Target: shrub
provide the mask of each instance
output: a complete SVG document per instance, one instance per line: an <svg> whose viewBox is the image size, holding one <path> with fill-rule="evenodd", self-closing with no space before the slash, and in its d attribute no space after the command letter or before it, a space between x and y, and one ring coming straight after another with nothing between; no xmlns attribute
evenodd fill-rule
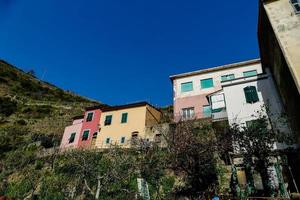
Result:
<svg viewBox="0 0 300 200"><path fill-rule="evenodd" d="M0 97L0 114L2 114L6 116L7 117L16 112L17 110L17 103L13 101L9 98L4 97Z"/></svg>

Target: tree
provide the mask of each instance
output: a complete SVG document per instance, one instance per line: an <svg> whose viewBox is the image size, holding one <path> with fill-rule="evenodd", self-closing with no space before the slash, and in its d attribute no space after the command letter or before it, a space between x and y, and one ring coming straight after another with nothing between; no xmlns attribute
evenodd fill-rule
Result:
<svg viewBox="0 0 300 200"><path fill-rule="evenodd" d="M192 197L202 197L203 199L208 198L210 192L217 189L218 181L217 176L218 174L216 166L217 158L221 153L230 147L229 138L220 135L218 136L212 127L212 122L205 120L190 120L188 121L182 121L174 125L173 127L166 136L166 140L168 145L169 157L169 168L174 170L177 175L184 174L186 183L186 186L179 191L188 194Z"/></svg>
<svg viewBox="0 0 300 200"><path fill-rule="evenodd" d="M265 194L265 196L270 196L270 194L274 194L274 189L270 182L271 177L269 169L272 165L272 160L279 155L277 151L273 149L274 143L278 141L278 137L282 139L282 133L271 128L271 124L268 118L263 110L257 111L256 119L252 121L247 122L246 127L245 125L233 124L231 128L231 131L233 138L235 150L236 153L240 153L243 159L243 164L245 169L247 180L249 187L249 191L250 195L255 193L253 173L253 170L256 170L261 176Z"/></svg>

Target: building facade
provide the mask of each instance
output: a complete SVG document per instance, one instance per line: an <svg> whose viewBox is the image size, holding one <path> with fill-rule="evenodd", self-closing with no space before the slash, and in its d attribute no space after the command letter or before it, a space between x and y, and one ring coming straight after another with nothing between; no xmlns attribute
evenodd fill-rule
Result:
<svg viewBox="0 0 300 200"><path fill-rule="evenodd" d="M270 68L280 95L282 99L285 110L291 123L291 127L298 139L298 143L300 144L300 99L300 0L260 0L258 30L258 35L261 59L263 69Z"/></svg>
<svg viewBox="0 0 300 200"><path fill-rule="evenodd" d="M103 110L102 116L100 122L100 126L101 128L97 137L95 145L96 148L108 148L113 145L117 145L123 147L128 148L137 143L139 139L152 140L154 136L147 134L147 129L159 123L161 117L161 113L156 108L145 102L139 102L141 103L127 104L129 105L116 106L109 108Z"/></svg>
<svg viewBox="0 0 300 200"><path fill-rule="evenodd" d="M173 93L174 117L175 121L179 121L183 119L190 119L194 118L198 119L202 118L211 117L212 110L209 104L207 96L222 89L222 82L228 80L232 80L238 78L251 76L262 73L261 63L259 59L249 61L231 64L192 72L171 76L170 78L173 84Z"/></svg>
<svg viewBox="0 0 300 200"><path fill-rule="evenodd" d="M82 129L83 121L83 116L81 116L73 118L73 122L72 125L66 127L64 131L63 137L61 141L60 148L62 150L73 148L77 148L79 143L80 135Z"/></svg>
<svg viewBox="0 0 300 200"><path fill-rule="evenodd" d="M102 110L101 111L101 106L96 106L87 108L86 109L84 116L82 127L79 138L78 147L81 148L87 148L91 147L92 143L95 143L95 141L99 132L100 128L100 121Z"/></svg>

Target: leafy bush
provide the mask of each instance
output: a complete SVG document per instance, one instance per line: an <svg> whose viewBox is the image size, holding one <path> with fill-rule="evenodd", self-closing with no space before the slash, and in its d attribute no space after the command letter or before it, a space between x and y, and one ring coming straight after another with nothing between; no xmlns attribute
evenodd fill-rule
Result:
<svg viewBox="0 0 300 200"><path fill-rule="evenodd" d="M17 103L13 101L9 98L4 97L0 97L0 114L2 114L6 116L7 117L11 115L12 114L17 111Z"/></svg>

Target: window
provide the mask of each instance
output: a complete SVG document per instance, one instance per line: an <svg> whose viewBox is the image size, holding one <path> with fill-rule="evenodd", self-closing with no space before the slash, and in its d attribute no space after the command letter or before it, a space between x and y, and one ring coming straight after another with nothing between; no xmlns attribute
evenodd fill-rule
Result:
<svg viewBox="0 0 300 200"><path fill-rule="evenodd" d="M97 138L97 136L98 132L94 132L93 135L93 139Z"/></svg>
<svg viewBox="0 0 300 200"><path fill-rule="evenodd" d="M294 8L296 13L300 13L300 0L292 0L290 1Z"/></svg>
<svg viewBox="0 0 300 200"><path fill-rule="evenodd" d="M211 106L203 106L203 113L204 117L211 117Z"/></svg>
<svg viewBox="0 0 300 200"><path fill-rule="evenodd" d="M187 83L182 83L181 86L181 92L186 92L193 91L193 82L185 82Z"/></svg>
<svg viewBox="0 0 300 200"><path fill-rule="evenodd" d="M211 96L210 100L211 104L211 107L212 113L222 112L220 111L224 110L222 109L226 107L225 103L225 99L224 94L216 94L212 96Z"/></svg>
<svg viewBox="0 0 300 200"><path fill-rule="evenodd" d="M132 131L131 141L131 145L137 145L138 143L138 136L139 132L138 131L134 131L133 133Z"/></svg>
<svg viewBox="0 0 300 200"><path fill-rule="evenodd" d="M122 113L122 116L121 123L127 123L128 113Z"/></svg>
<svg viewBox="0 0 300 200"><path fill-rule="evenodd" d="M244 88L244 91L247 104L248 103L254 103L259 101L259 99L256 88L255 86L248 86Z"/></svg>
<svg viewBox="0 0 300 200"><path fill-rule="evenodd" d="M121 144L124 144L125 142L125 137L121 137Z"/></svg>
<svg viewBox="0 0 300 200"><path fill-rule="evenodd" d="M106 138L106 142L105 140L106 144L108 144L110 143L110 138Z"/></svg>
<svg viewBox="0 0 300 200"><path fill-rule="evenodd" d="M107 115L109 116L106 116L104 125L107 126L107 125L111 125L112 121L112 115Z"/></svg>
<svg viewBox="0 0 300 200"><path fill-rule="evenodd" d="M83 133L82 137L82 141L87 140L88 140L89 134L89 130L85 130Z"/></svg>
<svg viewBox="0 0 300 200"><path fill-rule="evenodd" d="M87 121L88 122L92 121L93 117L93 114L95 113L91 112L87 114L86 122Z"/></svg>
<svg viewBox="0 0 300 200"><path fill-rule="evenodd" d="M206 88L210 88L214 86L213 81L213 79L211 78L207 78L209 79L204 79L200 81L201 84L201 88L204 89Z"/></svg>
<svg viewBox="0 0 300 200"><path fill-rule="evenodd" d="M190 107L192 108L186 108L182 109L182 116L184 120L188 119L192 119L193 118L195 114L194 111L194 107Z"/></svg>
<svg viewBox="0 0 300 200"><path fill-rule="evenodd" d="M243 72L243 76L246 77L254 76L257 75L257 70L253 70L249 71Z"/></svg>
<svg viewBox="0 0 300 200"><path fill-rule="evenodd" d="M76 133L71 133L69 140L69 143L73 143L74 142Z"/></svg>
<svg viewBox="0 0 300 200"><path fill-rule="evenodd" d="M227 74L229 75L225 75L221 76L221 81L224 81L231 80L235 79L235 75L233 74Z"/></svg>

